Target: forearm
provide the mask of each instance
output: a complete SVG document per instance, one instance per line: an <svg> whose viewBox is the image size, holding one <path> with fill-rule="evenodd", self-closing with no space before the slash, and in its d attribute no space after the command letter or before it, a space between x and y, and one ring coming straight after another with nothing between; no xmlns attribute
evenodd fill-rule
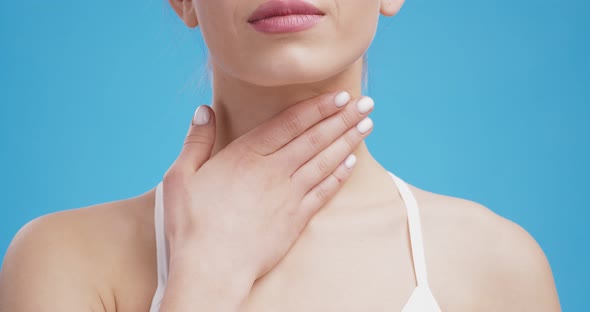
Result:
<svg viewBox="0 0 590 312"><path fill-rule="evenodd" d="M198 260L194 261L180 260L174 261L171 259L169 275L167 284L160 310L162 312L206 311L209 312L235 312L239 310L241 304L249 293L253 282L249 277L216 265L212 265L208 266Z"/></svg>

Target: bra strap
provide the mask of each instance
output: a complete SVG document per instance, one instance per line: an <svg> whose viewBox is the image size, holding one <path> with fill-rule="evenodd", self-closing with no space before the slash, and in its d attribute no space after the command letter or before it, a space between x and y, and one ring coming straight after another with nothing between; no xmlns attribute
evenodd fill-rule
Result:
<svg viewBox="0 0 590 312"><path fill-rule="evenodd" d="M396 185L405 204L407 213L411 248L415 274L418 286L423 286L428 287L428 283L422 235L420 218L418 205L416 200L408 186L405 182L392 173L388 171L392 177Z"/></svg>
<svg viewBox="0 0 590 312"><path fill-rule="evenodd" d="M153 297L152 304L150 312L158 311L163 297L168 276L168 248L165 235L164 226L163 188L163 184L161 180L156 187L155 199L154 224L155 230L157 270L158 283L156 291Z"/></svg>

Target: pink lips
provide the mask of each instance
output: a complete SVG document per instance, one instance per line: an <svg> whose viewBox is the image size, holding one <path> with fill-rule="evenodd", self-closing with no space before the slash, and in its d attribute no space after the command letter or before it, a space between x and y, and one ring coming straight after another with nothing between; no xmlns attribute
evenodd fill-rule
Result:
<svg viewBox="0 0 590 312"><path fill-rule="evenodd" d="M325 14L320 10L311 4L300 0L271 0L258 7L249 17L248 21L256 30L267 33L282 33L300 31L307 29L318 23Z"/></svg>

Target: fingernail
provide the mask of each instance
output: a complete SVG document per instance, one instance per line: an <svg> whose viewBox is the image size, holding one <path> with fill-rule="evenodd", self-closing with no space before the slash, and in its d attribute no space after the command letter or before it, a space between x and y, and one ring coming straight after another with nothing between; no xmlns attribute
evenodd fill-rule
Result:
<svg viewBox="0 0 590 312"><path fill-rule="evenodd" d="M195 125L203 125L208 124L210 118L210 114L208 109L209 108L203 107L207 105L200 105L196 110L193 117L192 124Z"/></svg>
<svg viewBox="0 0 590 312"><path fill-rule="evenodd" d="M360 121L357 125L357 130L362 134L363 134L369 130L373 125L373 124L372 120L368 117L366 117L366 118Z"/></svg>
<svg viewBox="0 0 590 312"><path fill-rule="evenodd" d="M359 113L363 114L367 112L374 107L374 100L373 102L372 98L368 97L365 96L357 102L357 109L359 112Z"/></svg>
<svg viewBox="0 0 590 312"><path fill-rule="evenodd" d="M334 102L337 107L341 107L345 105L345 104L349 102L351 97L349 93L345 91L342 91L335 96L334 101Z"/></svg>
<svg viewBox="0 0 590 312"><path fill-rule="evenodd" d="M345 162L345 166L349 169L350 169L355 165L356 161L356 156L354 154L350 154L346 159Z"/></svg>

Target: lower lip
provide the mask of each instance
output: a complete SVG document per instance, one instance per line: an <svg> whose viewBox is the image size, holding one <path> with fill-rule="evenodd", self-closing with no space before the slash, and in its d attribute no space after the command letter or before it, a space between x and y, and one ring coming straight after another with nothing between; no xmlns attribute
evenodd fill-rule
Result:
<svg viewBox="0 0 590 312"><path fill-rule="evenodd" d="M307 15L297 14L299 15L276 16L249 23L258 31L266 33L284 33L302 31L310 28L317 24L322 19L323 15Z"/></svg>

